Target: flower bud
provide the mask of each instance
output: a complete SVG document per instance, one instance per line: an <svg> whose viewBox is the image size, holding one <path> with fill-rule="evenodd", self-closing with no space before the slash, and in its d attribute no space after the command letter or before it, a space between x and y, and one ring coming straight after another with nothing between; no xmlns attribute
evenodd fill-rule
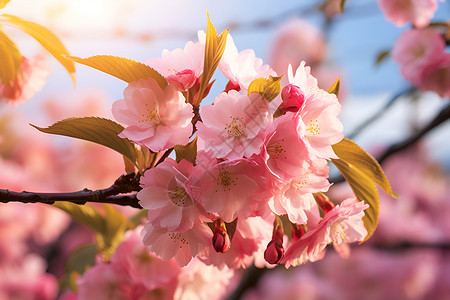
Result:
<svg viewBox="0 0 450 300"><path fill-rule="evenodd" d="M224 224L223 220L220 219L215 221L213 238L212 239L213 246L216 252L220 253L224 253L230 249L231 245L231 241L226 229L225 222Z"/></svg>
<svg viewBox="0 0 450 300"><path fill-rule="evenodd" d="M315 200L318 205L323 211L325 214L332 210L335 206L324 193L314 193L313 195Z"/></svg>
<svg viewBox="0 0 450 300"><path fill-rule="evenodd" d="M225 90L225 92L227 92L231 90L241 91L239 90L241 89L239 84L237 83L235 83L230 80L227 84Z"/></svg>
<svg viewBox="0 0 450 300"><path fill-rule="evenodd" d="M305 101L304 96L301 90L298 86L291 84L289 84L283 88L281 95L281 97L283 101L281 105L284 108L288 111L296 112L297 111L303 107Z"/></svg>
<svg viewBox="0 0 450 300"><path fill-rule="evenodd" d="M276 239L278 240L274 240L270 241L264 253L264 257L266 261L270 264L277 264L280 262L284 255L284 249L282 244L282 240Z"/></svg>
<svg viewBox="0 0 450 300"><path fill-rule="evenodd" d="M166 79L169 84L173 84L176 88L177 90L181 91L185 91L192 87L195 83L197 79L195 75L194 71L193 71L189 69L185 69L174 74L167 76Z"/></svg>

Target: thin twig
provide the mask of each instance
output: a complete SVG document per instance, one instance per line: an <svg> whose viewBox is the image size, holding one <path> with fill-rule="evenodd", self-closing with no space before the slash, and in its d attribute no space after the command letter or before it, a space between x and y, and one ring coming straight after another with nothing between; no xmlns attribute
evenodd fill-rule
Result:
<svg viewBox="0 0 450 300"><path fill-rule="evenodd" d="M381 109L354 129L352 133L347 136L349 139L353 139L359 134L367 127L380 118L395 102L403 96L409 94L410 94L416 90L416 88L414 87L407 87L409 88L403 90L396 94L390 99L389 99Z"/></svg>

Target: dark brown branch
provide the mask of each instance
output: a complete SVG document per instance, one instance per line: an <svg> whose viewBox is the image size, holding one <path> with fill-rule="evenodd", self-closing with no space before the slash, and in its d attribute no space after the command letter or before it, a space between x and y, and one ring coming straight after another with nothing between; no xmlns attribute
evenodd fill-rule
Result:
<svg viewBox="0 0 450 300"><path fill-rule="evenodd" d="M86 204L87 202L100 203L105 203L142 208L139 204L135 194L133 195L117 195L122 194L136 192L140 190L139 181L139 174L129 173L121 176L108 188L94 191L87 189L75 192L63 193L40 193L24 191L22 192L16 192L3 189L0 189L0 202L6 203L11 202L34 203L39 203L52 204L58 201L66 201L82 205Z"/></svg>

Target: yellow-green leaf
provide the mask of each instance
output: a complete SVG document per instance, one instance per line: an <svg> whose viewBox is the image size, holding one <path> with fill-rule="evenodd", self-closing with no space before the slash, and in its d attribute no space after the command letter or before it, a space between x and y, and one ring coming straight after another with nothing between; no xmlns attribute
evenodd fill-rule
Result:
<svg viewBox="0 0 450 300"><path fill-rule="evenodd" d="M196 135L195 139L190 142L186 145L175 145L174 149L176 153L176 161L178 162L184 159L194 164L195 164L197 153L197 137Z"/></svg>
<svg viewBox="0 0 450 300"><path fill-rule="evenodd" d="M283 76L277 77L269 76L268 80L267 78L258 78L252 81L249 86L248 91L248 95L256 92L260 94L263 98L270 102L278 96L281 91L281 80Z"/></svg>
<svg viewBox="0 0 450 300"><path fill-rule="evenodd" d="M340 4L339 9L340 9L340 13L343 13L344 11L344 7L346 0L340 0Z"/></svg>
<svg viewBox="0 0 450 300"><path fill-rule="evenodd" d="M198 97L197 101L194 105L199 105L200 101L203 99L204 93L215 71L224 52L227 38L228 34L228 29L224 31L219 35L218 35L216 30L209 17L209 14L207 14L207 28L205 46L204 66L202 76L200 88L198 93Z"/></svg>
<svg viewBox="0 0 450 300"><path fill-rule="evenodd" d="M73 61L93 68L118 78L128 83L142 79L152 78L156 80L160 87L163 89L167 86L167 82L164 77L152 68L144 64L131 59L108 55L98 55L85 58L73 56L66 57Z"/></svg>
<svg viewBox="0 0 450 300"><path fill-rule="evenodd" d="M390 185L381 167L376 159L354 142L348 139L344 138L338 143L332 146L333 150L339 158L347 163L352 166L356 168L364 174L371 180L376 183L389 195L394 197L398 197L392 190Z"/></svg>
<svg viewBox="0 0 450 300"><path fill-rule="evenodd" d="M96 251L97 253L96 245L92 243L88 243L83 245L79 247L74 251L70 254L65 263L65 272L69 274L75 272L78 274L83 274L86 270L88 268L94 265L95 263Z"/></svg>
<svg viewBox="0 0 450 300"><path fill-rule="evenodd" d="M364 225L368 233L363 242L370 238L374 232L378 224L379 204L379 199L376 187L372 180L370 179L362 172L357 168L340 159L338 160L332 159L332 162L339 170L352 189L359 202L360 201L364 201L364 203L369 205L369 208L364 210L365 215L363 218Z"/></svg>
<svg viewBox="0 0 450 300"><path fill-rule="evenodd" d="M0 9L4 8L11 0L0 0Z"/></svg>
<svg viewBox="0 0 450 300"><path fill-rule="evenodd" d="M16 75L20 72L21 60L22 62L22 56L17 48L15 44L4 32L0 30L0 79L3 84L7 84L15 79Z"/></svg>
<svg viewBox="0 0 450 300"><path fill-rule="evenodd" d="M338 96L340 85L340 78L338 77L334 84L329 88L327 92L331 94L337 95L336 96L336 97Z"/></svg>
<svg viewBox="0 0 450 300"><path fill-rule="evenodd" d="M42 132L46 133L66 136L93 142L110 148L118 152L135 164L137 155L135 146L126 138L121 138L117 135L123 131L123 127L112 120L95 117L85 117L83 118L69 118L57 122L47 128L41 128L31 124L29 124Z"/></svg>
<svg viewBox="0 0 450 300"><path fill-rule="evenodd" d="M105 213L104 220L105 225L104 227L104 231L99 233L103 242L103 246L100 250L105 258L108 259L112 255L119 244L123 239L124 234L127 228L129 222L127 218L110 204L103 204L103 208Z"/></svg>
<svg viewBox="0 0 450 300"><path fill-rule="evenodd" d="M68 51L61 41L49 30L43 26L33 22L27 21L15 16L5 14L1 16L6 19L8 23L14 26L28 34L34 38L38 42L51 54L58 60L69 73L73 81L75 82L74 74L75 70L74 63L63 56L65 55L69 55Z"/></svg>
<svg viewBox="0 0 450 300"><path fill-rule="evenodd" d="M66 212L74 219L78 222L86 226L92 230L96 232L105 232L105 225L103 217L95 208L87 204L83 205L80 205L69 202L62 201L58 201L53 204L53 206L58 208Z"/></svg>

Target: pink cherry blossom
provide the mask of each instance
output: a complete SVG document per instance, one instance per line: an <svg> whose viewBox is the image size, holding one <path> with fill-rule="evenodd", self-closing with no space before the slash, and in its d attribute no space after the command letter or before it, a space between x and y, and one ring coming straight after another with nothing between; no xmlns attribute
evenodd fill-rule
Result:
<svg viewBox="0 0 450 300"><path fill-rule="evenodd" d="M192 127L191 120L194 114L193 113L191 104L186 103L184 97L174 86L169 84L163 91L154 79L148 77L148 79L130 83L124 91L124 99L114 102L112 108L112 112L114 116L118 121L128 125L118 136L129 139L133 142L146 147L155 152L167 149L179 144L186 144L192 132Z"/></svg>
<svg viewBox="0 0 450 300"><path fill-rule="evenodd" d="M270 134L265 142L262 155L270 171L281 181L289 180L300 175L304 166L304 161L308 159L309 156L305 141L299 134L303 129L304 125L298 113L289 112L284 115L276 119L274 123L274 131Z"/></svg>
<svg viewBox="0 0 450 300"><path fill-rule="evenodd" d="M238 51L230 34L227 37L226 47L221 60L219 64L219 68L224 75L233 83L231 84L239 85L242 90L247 91L250 84L253 80L261 77L268 78L269 75L276 76L278 75L267 65L263 65L262 59L256 57L253 50L249 49L239 52Z"/></svg>
<svg viewBox="0 0 450 300"><path fill-rule="evenodd" d="M294 75L289 65L288 74L289 82L299 87L304 94L305 103L300 113L303 123L306 125L300 129L299 133L303 136L309 151L309 157L312 159L325 159L338 158L332 149L331 145L338 143L343 137L343 125L337 117L341 110L341 106L334 94L331 94L319 88L317 84L317 80L310 74L310 68L305 66L305 62L302 62Z"/></svg>
<svg viewBox="0 0 450 300"><path fill-rule="evenodd" d="M432 91L436 93L441 97L446 98L450 98L450 53L443 53L440 60L437 62L424 68L423 71L423 76L421 82L418 83L418 87L423 91Z"/></svg>
<svg viewBox="0 0 450 300"><path fill-rule="evenodd" d="M186 267L182 269L178 279L177 288L174 295L175 300L206 299L216 300L223 299L226 294L230 291L230 282L234 274L233 270L226 267L220 270L216 267L206 265L198 259L193 259Z"/></svg>
<svg viewBox="0 0 450 300"><path fill-rule="evenodd" d="M326 44L323 35L319 29L308 22L298 18L294 18L283 23L277 31L276 35L273 42L270 59L271 65L278 74L285 74L290 63L294 68L298 67L301 61L307 61L309 65L315 66L323 60L326 52Z"/></svg>
<svg viewBox="0 0 450 300"><path fill-rule="evenodd" d="M414 26L418 28L422 28L426 27L429 23L434 14L438 7L436 0L378 0L378 4L381 10L384 14L386 19L390 21L399 27L404 26L407 22L411 22Z"/></svg>
<svg viewBox="0 0 450 300"><path fill-rule="evenodd" d="M326 192L331 184L327 181L328 175L328 167L325 160L316 160L318 161L313 161L309 164L305 162L305 168L300 176L284 183L282 187L269 202L269 204L274 213L281 215L287 214L290 221L297 224L306 224L308 219L306 211L310 214L314 214L318 217L319 210L312 194L318 192Z"/></svg>
<svg viewBox="0 0 450 300"><path fill-rule="evenodd" d="M149 251L143 244L139 234L142 229L140 225L135 230L126 232L124 239L118 247L116 251L111 258L111 261L117 273L123 273L130 277L133 282L140 282L149 290L159 288L163 285L172 281L176 280L180 270L174 259L163 262L154 254Z"/></svg>
<svg viewBox="0 0 450 300"><path fill-rule="evenodd" d="M193 228L185 232L171 232L164 228L155 227L150 223L146 223L141 233L144 245L147 246L164 261L167 261L174 257L180 267L186 266L190 262L192 258L198 255L202 256L206 256L211 247L213 234L211 229L206 224L202 223L195 224Z"/></svg>
<svg viewBox="0 0 450 300"><path fill-rule="evenodd" d="M7 84L0 83L0 100L4 99L16 104L24 102L29 99L42 88L45 83L46 78L49 72L49 67L44 56L38 55L29 59L23 56L22 58L20 69L14 80Z"/></svg>
<svg viewBox="0 0 450 300"><path fill-rule="evenodd" d="M197 122L198 135L200 144L204 145L206 151L212 150L216 158L224 158L232 160L244 157L248 158L254 154L259 152L265 137L265 130L271 121L271 116L268 112L268 102L262 98L258 93L253 93L248 96L231 89L228 93L223 92L215 98L214 104L203 106L201 112L202 122Z"/></svg>
<svg viewBox="0 0 450 300"><path fill-rule="evenodd" d="M199 188L200 192L198 199L199 203L204 207L207 212L216 214L226 222L231 222L236 218L246 218L253 214L261 201L252 197L259 189L259 179L263 176L261 168L256 164L246 159L231 162L225 161L217 164L217 160L208 153L201 151L197 157L197 165L193 176L195 179L193 185Z"/></svg>
<svg viewBox="0 0 450 300"><path fill-rule="evenodd" d="M165 49L163 50L161 58L152 58L146 61L147 64L165 77L167 81L175 86L178 90L183 91L188 89L193 86L203 70L204 56L204 43L199 42L195 43L189 41L183 49L178 48L172 51Z"/></svg>
<svg viewBox="0 0 450 300"><path fill-rule="evenodd" d="M285 263L286 269L290 266L296 266L307 261L315 261L322 258L324 254L326 245L332 243L338 247L345 243L350 243L363 240L367 233L362 220L364 214L363 210L370 207L362 202L356 202L355 198L350 198L345 200L325 215L317 224L312 226L305 235L291 245L287 250L281 263Z"/></svg>
<svg viewBox="0 0 450 300"><path fill-rule="evenodd" d="M172 159L168 158L156 167L147 170L141 178L140 183L142 190L138 192L137 197L141 206L149 210L148 219L154 226L166 228L170 231L185 231L192 228L194 224L200 221L201 213L197 205L192 196L192 192L186 186L188 178L193 168L193 164L182 159L178 164Z"/></svg>
<svg viewBox="0 0 450 300"><path fill-rule="evenodd" d="M426 76L424 70L439 63L443 59L445 46L445 41L436 30L428 29L418 30L410 29L402 32L402 33L395 43L392 52L392 59L400 65L400 71L403 77L416 85L420 85L421 82L425 80Z"/></svg>

